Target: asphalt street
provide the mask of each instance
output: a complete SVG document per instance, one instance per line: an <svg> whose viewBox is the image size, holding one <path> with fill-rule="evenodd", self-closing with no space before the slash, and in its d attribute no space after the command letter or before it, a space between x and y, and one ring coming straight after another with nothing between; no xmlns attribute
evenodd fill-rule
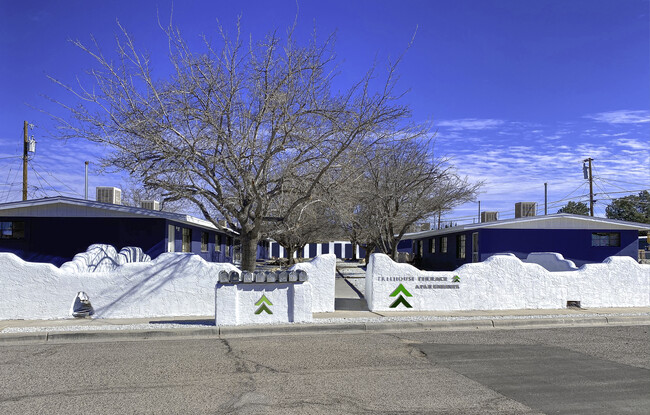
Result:
<svg viewBox="0 0 650 415"><path fill-rule="evenodd" d="M650 355L648 326L614 326L610 327L569 327L565 328L348 334L313 334L216 339L150 340L111 342L0 344L0 413L12 414L85 413L159 413L311 414L351 413L364 414L576 414L647 414L650 407Z"/></svg>

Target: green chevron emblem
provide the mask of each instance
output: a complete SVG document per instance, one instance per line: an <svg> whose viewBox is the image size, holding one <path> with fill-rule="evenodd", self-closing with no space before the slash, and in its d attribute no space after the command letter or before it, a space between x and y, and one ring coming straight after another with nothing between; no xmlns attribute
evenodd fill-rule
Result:
<svg viewBox="0 0 650 415"><path fill-rule="evenodd" d="M273 313L269 308L267 305L273 305L271 301L263 294L261 298L255 303L255 306L259 306L259 308L255 311L255 315L258 315L262 313L262 312L266 312L268 314L273 314Z"/></svg>
<svg viewBox="0 0 650 415"><path fill-rule="evenodd" d="M412 306L407 302L405 298L400 295L390 306L390 308L395 308L402 304L407 308L412 308Z"/></svg>
<svg viewBox="0 0 650 415"><path fill-rule="evenodd" d="M456 275L452 278L452 282L457 283L461 282L460 281L460 277L457 275Z"/></svg>
<svg viewBox="0 0 650 415"><path fill-rule="evenodd" d="M392 297L398 296L398 298L388 307L392 308L396 308L401 304L408 308L413 308L408 302L402 295L402 294L408 297L412 297L412 295L401 283L389 296Z"/></svg>
<svg viewBox="0 0 650 415"><path fill-rule="evenodd" d="M263 296L254 304L257 306L259 306L265 303L269 305L273 305L271 301L263 294Z"/></svg>
<svg viewBox="0 0 650 415"><path fill-rule="evenodd" d="M404 294L404 295L408 297L412 297L412 294L409 293L407 289L402 285L404 284L400 284L390 295L390 297L394 297L398 295L400 292Z"/></svg>

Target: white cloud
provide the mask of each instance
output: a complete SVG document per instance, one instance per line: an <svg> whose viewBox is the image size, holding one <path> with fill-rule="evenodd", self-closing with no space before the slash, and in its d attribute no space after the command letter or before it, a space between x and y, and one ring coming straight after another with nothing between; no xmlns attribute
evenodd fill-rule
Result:
<svg viewBox="0 0 650 415"><path fill-rule="evenodd" d="M619 146L632 148L633 150L650 151L650 144L646 142L645 143L638 140L632 139L619 139L611 141L612 144Z"/></svg>
<svg viewBox="0 0 650 415"><path fill-rule="evenodd" d="M446 127L452 130L481 130L495 128L504 124L505 124L505 121L496 119L485 119L465 118L467 119L448 120L444 120L439 122L437 126Z"/></svg>
<svg viewBox="0 0 650 415"><path fill-rule="evenodd" d="M585 118L589 118L601 122L613 124L633 124L650 122L650 111L644 110L619 110L617 111L604 112L585 116Z"/></svg>

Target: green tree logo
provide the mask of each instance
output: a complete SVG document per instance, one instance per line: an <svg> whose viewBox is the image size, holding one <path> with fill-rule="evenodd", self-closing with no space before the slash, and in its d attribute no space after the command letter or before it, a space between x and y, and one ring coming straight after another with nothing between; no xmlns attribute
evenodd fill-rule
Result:
<svg viewBox="0 0 650 415"><path fill-rule="evenodd" d="M399 295L399 297L388 307L392 308L396 308L399 304L403 304L407 308L413 308L406 300L402 295L402 294L408 297L413 297L401 283L390 295L390 297L394 297Z"/></svg>
<svg viewBox="0 0 650 415"><path fill-rule="evenodd" d="M266 312L268 314L273 314L273 313L269 308L268 306L272 306L273 305L271 301L263 294L261 298L255 303L255 306L259 306L259 308L255 311L255 315L258 315L262 313L262 312Z"/></svg>

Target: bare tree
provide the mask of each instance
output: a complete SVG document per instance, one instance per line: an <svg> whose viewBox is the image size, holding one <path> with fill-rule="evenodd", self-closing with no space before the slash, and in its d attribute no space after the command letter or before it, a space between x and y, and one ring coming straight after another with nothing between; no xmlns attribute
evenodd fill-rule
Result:
<svg viewBox="0 0 650 415"><path fill-rule="evenodd" d="M97 44L89 46L77 40L74 44L94 59L97 68L90 70L91 84L72 87L54 79L77 97L76 105L63 105L72 117L59 117L61 138L80 137L107 145L114 150L105 156L103 163L125 170L149 187L163 190L167 201L189 199L216 227L220 216L239 227L242 247L242 269L251 270L255 267L256 246L265 229L271 205L286 189L289 183L301 182L307 184L280 216L287 217L307 202L320 182L347 151L357 151L398 138L404 140L424 133L422 128L408 124L409 108L398 103L401 94L395 92L396 64L389 65L384 80L378 80L373 67L356 84L337 94L331 84L336 70L331 37L319 42L315 35L306 46L297 45L290 27L283 42L276 32L271 32L262 41L244 44L239 32L232 38L219 26L220 40L217 46L204 37L204 50L199 53L192 51L179 32L170 25L165 28L173 71L166 80L154 78L150 57L138 50L122 25L114 61L103 54Z"/></svg>
<svg viewBox="0 0 650 415"><path fill-rule="evenodd" d="M187 212L189 202L182 200L169 201L165 199L164 192L160 189L154 189L146 187L130 176L120 186L122 193L122 204L135 207L141 207L143 201L157 201L160 203L159 208L161 211L172 212Z"/></svg>
<svg viewBox="0 0 650 415"><path fill-rule="evenodd" d="M429 217L440 211L449 209L473 199L482 183L471 183L457 175L446 159L436 160L431 153L429 140L412 140L404 143L377 146L371 151L365 153L364 173L358 181L358 186L352 190L347 198L342 197L338 206L339 224L351 239L366 242L368 252L377 249L396 258L398 245L404 235L412 225Z"/></svg>
<svg viewBox="0 0 650 415"><path fill-rule="evenodd" d="M334 224L328 221L328 209L326 205L317 199L305 204L283 220L274 223L270 228L268 235L276 241L286 250L290 264L295 263L294 253L298 253L298 257L307 244L312 243L328 242L336 238L337 231L340 233Z"/></svg>

